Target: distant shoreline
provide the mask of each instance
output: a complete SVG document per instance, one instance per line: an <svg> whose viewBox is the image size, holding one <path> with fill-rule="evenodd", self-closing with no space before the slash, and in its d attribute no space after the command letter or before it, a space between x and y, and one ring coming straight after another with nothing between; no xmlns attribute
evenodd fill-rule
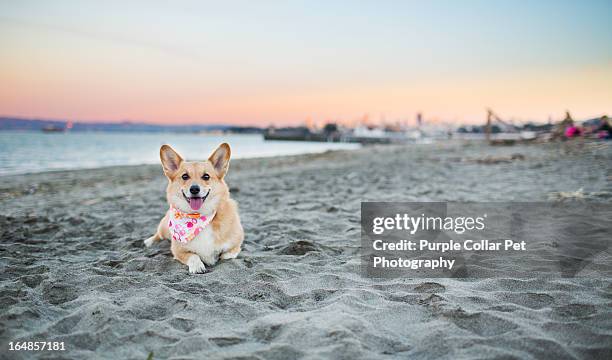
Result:
<svg viewBox="0 0 612 360"><path fill-rule="evenodd" d="M156 131L136 130L126 130L82 129L72 130L66 131L46 132L41 129L0 129L0 133L31 133L53 135L62 135L95 133L118 134L140 134L144 135L151 134L165 134L188 135L217 135L221 133L231 135L259 135L259 132L250 133L230 132L217 131L213 130L193 131L165 130Z"/></svg>
<svg viewBox="0 0 612 360"><path fill-rule="evenodd" d="M11 130L21 130L42 131L49 128L57 130L68 130L77 132L82 131L135 132L149 132L153 133L162 132L182 132L187 133L212 132L216 132L220 131L232 133L259 133L263 132L263 128L254 126L243 126L224 124L182 124L178 125L164 124L154 124L142 122L123 121L121 122L83 122L66 120L50 119L33 119L4 116L0 116L0 131Z"/></svg>

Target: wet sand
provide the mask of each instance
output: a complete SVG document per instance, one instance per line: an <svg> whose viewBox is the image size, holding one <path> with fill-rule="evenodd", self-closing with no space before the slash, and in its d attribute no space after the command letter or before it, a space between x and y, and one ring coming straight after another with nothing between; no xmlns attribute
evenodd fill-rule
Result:
<svg viewBox="0 0 612 360"><path fill-rule="evenodd" d="M606 277L543 279L496 278L492 279L368 279L360 276L360 201L596 201L609 203L612 199L612 143L569 143L500 147L460 144L374 147L312 155L233 161L227 181L239 205L246 236L242 254L236 259L218 263L209 274L189 275L186 267L172 259L167 241L146 249L141 242L151 234L166 208L164 193L166 181L159 166L136 166L0 177L0 358L91 358L146 359L152 352L155 359L226 358L254 359L499 358L612 358L612 279ZM8 341L65 341L65 352L6 352Z"/></svg>

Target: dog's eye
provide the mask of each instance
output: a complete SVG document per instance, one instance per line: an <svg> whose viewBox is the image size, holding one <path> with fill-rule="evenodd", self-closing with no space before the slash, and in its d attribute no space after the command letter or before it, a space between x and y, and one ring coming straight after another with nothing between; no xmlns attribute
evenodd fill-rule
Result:
<svg viewBox="0 0 612 360"><path fill-rule="evenodd" d="M206 173L202 176L202 178L203 180L208 181L210 179L210 175Z"/></svg>
<svg viewBox="0 0 612 360"><path fill-rule="evenodd" d="M189 180L190 178L188 174L186 173L182 175L182 179L185 180Z"/></svg>

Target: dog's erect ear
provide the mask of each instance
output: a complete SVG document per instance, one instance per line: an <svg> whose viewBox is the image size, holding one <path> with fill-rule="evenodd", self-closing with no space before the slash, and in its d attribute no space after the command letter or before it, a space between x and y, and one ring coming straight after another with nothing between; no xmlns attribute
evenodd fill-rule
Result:
<svg viewBox="0 0 612 360"><path fill-rule="evenodd" d="M213 153L208 159L214 167L219 177L219 178L223 178L227 172L229 167L231 152L230 146L226 143L222 143Z"/></svg>
<svg viewBox="0 0 612 360"><path fill-rule="evenodd" d="M165 175L170 178L174 177L181 164L183 160L181 156L169 145L163 145L160 149L160 157Z"/></svg>

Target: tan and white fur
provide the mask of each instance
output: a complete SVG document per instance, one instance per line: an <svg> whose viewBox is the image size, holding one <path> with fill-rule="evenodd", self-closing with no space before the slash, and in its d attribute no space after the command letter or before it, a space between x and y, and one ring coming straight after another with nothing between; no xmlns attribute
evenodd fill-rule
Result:
<svg viewBox="0 0 612 360"><path fill-rule="evenodd" d="M240 251L244 236L238 212L237 203L230 198L229 189L224 179L229 167L231 152L228 143L222 143L212 154L207 161L199 162L184 161L178 153L168 145L163 145L159 151L164 173L169 181L166 191L168 204L185 213L197 212L209 218L214 214L214 218L204 230L188 243L182 243L172 240L168 226L168 222L171 212L170 208L159 224L155 235L143 241L147 248L163 239L171 240L171 250L175 259L188 266L190 273L204 273L207 266L213 266L219 258L224 259L236 258ZM197 209L192 209L192 200L195 204L202 205Z"/></svg>

